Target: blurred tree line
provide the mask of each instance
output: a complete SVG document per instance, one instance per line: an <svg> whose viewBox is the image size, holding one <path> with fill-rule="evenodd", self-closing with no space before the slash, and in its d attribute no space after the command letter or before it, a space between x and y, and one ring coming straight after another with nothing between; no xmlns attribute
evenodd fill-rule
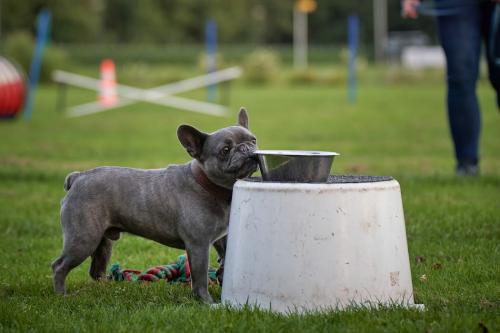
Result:
<svg viewBox="0 0 500 333"><path fill-rule="evenodd" d="M57 43L136 43L149 44L172 43L201 43L204 38L204 23L209 16L217 21L219 42L225 43L279 44L292 42L292 13L294 0L112 0L0 0L0 31L2 37L17 31L28 31L34 33L36 16L41 8L48 8L53 12L52 40ZM317 10L309 15L310 42L314 44L344 44L346 39L347 16L354 13L359 15L361 22L361 40L364 45L371 45L373 41L373 2L366 0L317 0ZM388 0L389 30L421 30L434 37L434 27L427 18L415 21L403 20L400 16L400 0Z"/></svg>

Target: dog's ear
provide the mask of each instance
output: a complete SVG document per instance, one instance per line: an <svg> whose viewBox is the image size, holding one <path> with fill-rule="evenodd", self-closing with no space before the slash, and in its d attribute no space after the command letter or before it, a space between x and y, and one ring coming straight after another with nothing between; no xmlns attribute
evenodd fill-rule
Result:
<svg viewBox="0 0 500 333"><path fill-rule="evenodd" d="M207 134L202 132L191 126L187 125L181 125L177 130L177 135L179 140L191 157L198 159L200 158L203 148L204 143L209 134Z"/></svg>
<svg viewBox="0 0 500 333"><path fill-rule="evenodd" d="M243 107L241 107L238 116L238 125L239 125L247 129L249 128L248 125L248 115L246 109Z"/></svg>

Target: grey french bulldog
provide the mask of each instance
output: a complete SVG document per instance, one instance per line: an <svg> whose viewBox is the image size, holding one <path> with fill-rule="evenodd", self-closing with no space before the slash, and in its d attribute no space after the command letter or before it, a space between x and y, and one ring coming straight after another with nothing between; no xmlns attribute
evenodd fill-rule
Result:
<svg viewBox="0 0 500 333"><path fill-rule="evenodd" d="M118 240L122 231L143 237L174 248L186 249L191 270L192 290L195 296L205 302L212 304L213 300L208 291L208 279L209 249L213 244L222 262L225 254L226 237L229 221L230 200L234 183L239 179L250 176L257 168L257 163L253 156L256 149L256 138L248 129L248 115L242 107L238 117L238 126L227 127L210 134L204 133L188 125L181 125L177 131L178 138L193 160L183 165L171 165L166 168L149 170L117 167L101 167L83 172L72 172L65 179L64 188L67 192L61 203L61 220L64 241L62 253L52 264L54 288L57 293L66 294L65 280L69 272L90 256L92 258L89 273L94 280L105 279L106 268L111 255L113 241Z"/></svg>

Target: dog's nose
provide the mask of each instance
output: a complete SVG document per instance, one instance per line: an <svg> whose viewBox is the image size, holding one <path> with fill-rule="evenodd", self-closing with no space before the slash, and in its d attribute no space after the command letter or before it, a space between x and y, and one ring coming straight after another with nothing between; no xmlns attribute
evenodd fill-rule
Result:
<svg viewBox="0 0 500 333"><path fill-rule="evenodd" d="M252 152L249 157L251 159L257 162L259 161L258 154L257 154L253 152Z"/></svg>

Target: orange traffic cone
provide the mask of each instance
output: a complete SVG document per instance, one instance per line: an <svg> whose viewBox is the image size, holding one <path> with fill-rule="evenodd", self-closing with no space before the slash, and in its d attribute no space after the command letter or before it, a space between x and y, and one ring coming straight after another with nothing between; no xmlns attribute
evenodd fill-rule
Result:
<svg viewBox="0 0 500 333"><path fill-rule="evenodd" d="M101 77L99 94L98 98L99 102L102 106L108 107L117 105L118 103L117 87L115 73L115 65L111 59L105 59L101 62L100 71Z"/></svg>

